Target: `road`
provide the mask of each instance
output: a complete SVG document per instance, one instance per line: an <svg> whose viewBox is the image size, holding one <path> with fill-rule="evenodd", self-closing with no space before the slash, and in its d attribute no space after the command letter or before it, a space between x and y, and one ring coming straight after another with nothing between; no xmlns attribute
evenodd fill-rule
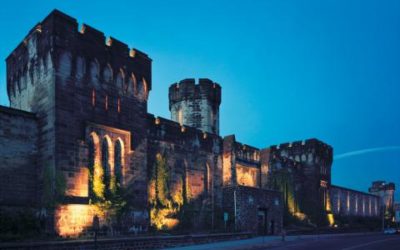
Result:
<svg viewBox="0 0 400 250"><path fill-rule="evenodd" d="M266 249L277 250L356 250L400 250L400 235L385 235L378 233L373 234L356 234L334 235L318 235L296 236L288 236L285 242L282 242L280 237L258 237L250 239L229 241L205 244L174 248L169 248L172 250L239 250L262 250Z"/></svg>
<svg viewBox="0 0 400 250"><path fill-rule="evenodd" d="M291 241L281 245L282 246L268 247L257 247L257 249L289 250L332 250L400 250L400 235L369 235L367 236L347 236L323 238L317 238L298 240Z"/></svg>

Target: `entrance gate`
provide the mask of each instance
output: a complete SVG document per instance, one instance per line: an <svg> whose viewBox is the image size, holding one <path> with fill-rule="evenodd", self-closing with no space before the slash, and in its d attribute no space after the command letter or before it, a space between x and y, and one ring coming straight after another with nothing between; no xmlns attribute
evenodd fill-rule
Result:
<svg viewBox="0 0 400 250"><path fill-rule="evenodd" d="M261 235L266 235L268 231L267 218L267 209L263 209L259 208L258 211L257 215L258 229L258 234Z"/></svg>

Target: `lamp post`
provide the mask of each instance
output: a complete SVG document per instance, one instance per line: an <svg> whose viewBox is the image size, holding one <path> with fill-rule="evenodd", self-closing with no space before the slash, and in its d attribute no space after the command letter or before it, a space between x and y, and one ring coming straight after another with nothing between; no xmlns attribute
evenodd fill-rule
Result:
<svg viewBox="0 0 400 250"><path fill-rule="evenodd" d="M385 226L385 206L382 201L382 232L384 232Z"/></svg>
<svg viewBox="0 0 400 250"><path fill-rule="evenodd" d="M92 226L94 231L94 236L95 250L97 250L97 233L99 229L99 218L96 214L93 218Z"/></svg>

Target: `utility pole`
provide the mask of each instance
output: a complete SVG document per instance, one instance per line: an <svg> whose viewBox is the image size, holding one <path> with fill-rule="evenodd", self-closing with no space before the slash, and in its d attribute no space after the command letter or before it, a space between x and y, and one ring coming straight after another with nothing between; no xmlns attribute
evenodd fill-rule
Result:
<svg viewBox="0 0 400 250"><path fill-rule="evenodd" d="M234 223L235 233L237 229L237 214L236 199L236 186L234 189Z"/></svg>
<svg viewBox="0 0 400 250"><path fill-rule="evenodd" d="M382 232L384 232L385 226L385 204L384 206L383 198L381 198L382 202Z"/></svg>

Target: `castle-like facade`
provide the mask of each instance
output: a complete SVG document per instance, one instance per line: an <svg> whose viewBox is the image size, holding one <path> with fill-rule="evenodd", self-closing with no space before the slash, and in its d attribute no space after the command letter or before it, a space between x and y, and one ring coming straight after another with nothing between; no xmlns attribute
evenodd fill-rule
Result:
<svg viewBox="0 0 400 250"><path fill-rule="evenodd" d="M0 107L0 207L5 210L31 208L46 219L48 226L61 235L77 235L92 225L94 215L99 216L102 224L108 224L108 215L93 207L96 201L106 200L119 190L124 190L124 198L130 204L120 222L126 230L148 231L149 227L163 229L184 227L198 230L221 229L276 234L282 230L284 211L317 224L332 221L335 214L344 213L349 215L378 216L379 197L331 185L332 147L316 139L288 143L261 149L238 142L234 135L221 137L219 133L219 107L221 103L221 86L208 79L185 79L169 87L169 102L171 121L148 113L147 102L152 86L152 61L146 54L111 37L106 41L104 33L84 24L79 31L77 20L56 10L33 28L7 59L7 85L10 107Z"/></svg>

